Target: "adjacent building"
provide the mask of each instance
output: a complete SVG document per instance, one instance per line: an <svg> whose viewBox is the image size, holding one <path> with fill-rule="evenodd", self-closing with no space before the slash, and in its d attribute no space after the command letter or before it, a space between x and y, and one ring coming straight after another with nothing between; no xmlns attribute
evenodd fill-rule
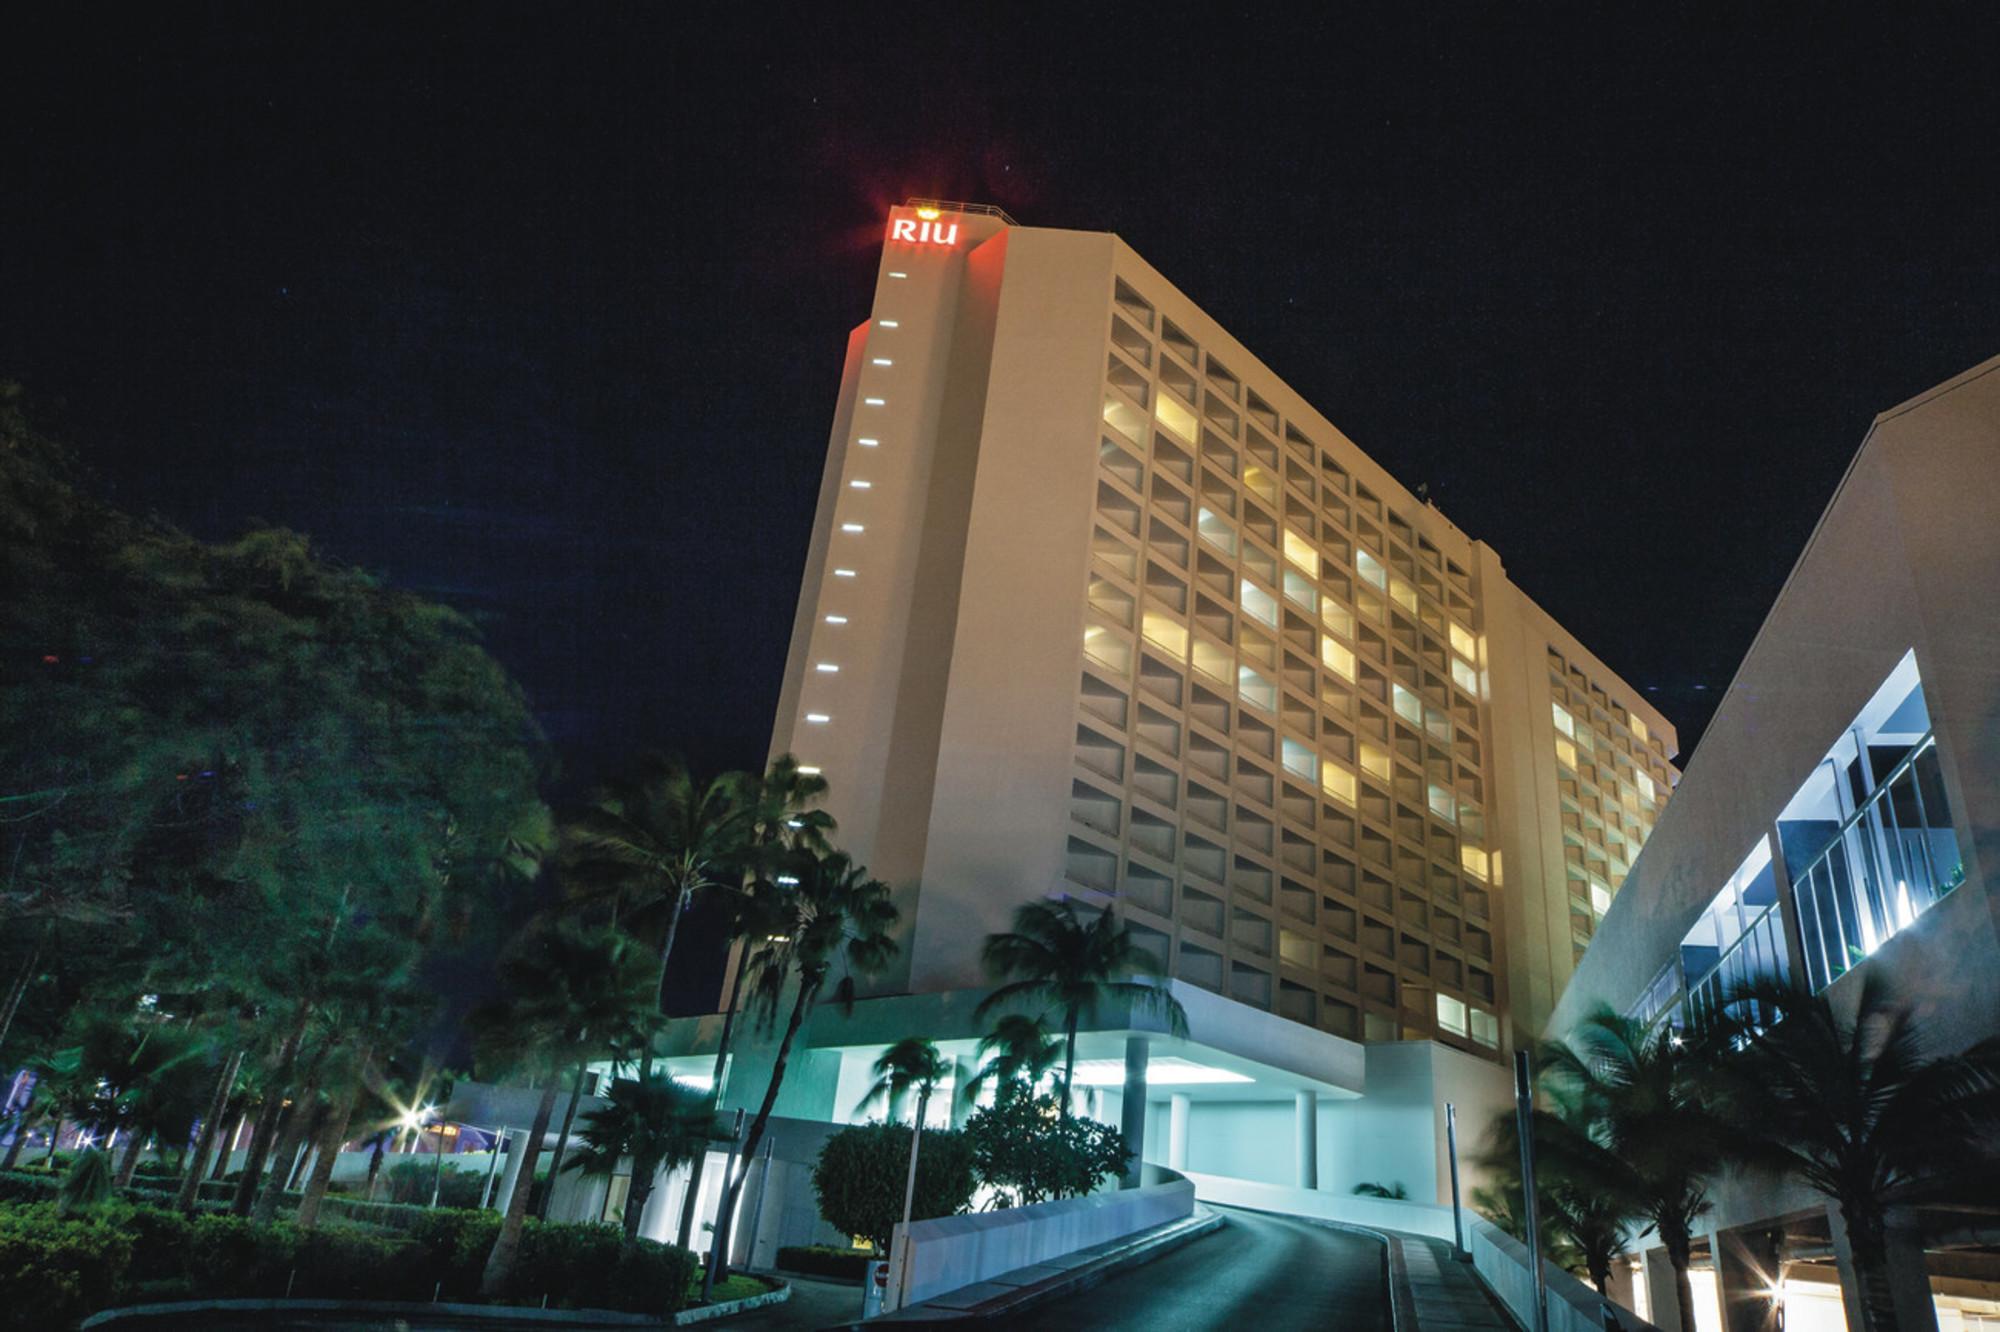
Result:
<svg viewBox="0 0 2000 1332"><path fill-rule="evenodd" d="M1557 1030L1604 1004L1650 1023L1700 1027L1741 981L1779 977L1852 1006L1870 976L1885 981L1918 1012L1918 1031L1938 1054L2000 1033L2000 900L1990 880L2000 846L2000 415L2000 357L1878 416L1732 682L1669 808L1553 1014ZM1790 1332L1861 1326L1841 1228L1820 1197L1751 1177L1728 1177L1717 1190L1696 1312L1698 1324L1766 1328L1777 1288ZM1993 1210L1913 1211L1894 1232L1891 1257L1901 1326L1986 1326L2000 1319L2000 1267ZM1659 1326L1675 1325L1674 1292L1661 1253L1651 1252L1633 1300Z"/></svg>

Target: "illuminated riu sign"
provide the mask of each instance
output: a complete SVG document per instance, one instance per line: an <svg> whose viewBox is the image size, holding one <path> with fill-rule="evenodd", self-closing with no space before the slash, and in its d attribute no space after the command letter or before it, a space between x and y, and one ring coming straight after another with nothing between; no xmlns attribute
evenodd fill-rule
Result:
<svg viewBox="0 0 2000 1332"><path fill-rule="evenodd" d="M948 224L940 220L938 210L930 208L918 209L918 218L892 218L890 233L890 240L949 247L955 245L959 231L959 223L954 221Z"/></svg>

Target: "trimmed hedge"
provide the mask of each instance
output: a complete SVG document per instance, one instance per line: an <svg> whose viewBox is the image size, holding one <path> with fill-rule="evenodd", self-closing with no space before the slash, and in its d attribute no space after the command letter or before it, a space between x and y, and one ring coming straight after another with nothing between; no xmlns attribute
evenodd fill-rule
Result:
<svg viewBox="0 0 2000 1332"><path fill-rule="evenodd" d="M871 1250L845 1249L816 1245L783 1247L777 1253L776 1264L778 1268L803 1274L858 1280L865 1279L868 1264L881 1256Z"/></svg>
<svg viewBox="0 0 2000 1332"><path fill-rule="evenodd" d="M403 1232L330 1221L307 1233L284 1219L268 1228L229 1214L205 1214L189 1219L166 1209L115 1202L85 1214L62 1219L51 1202L0 1207L0 1330L61 1328L98 1309L132 1301L139 1292L159 1298L311 1298L408 1300L476 1298L486 1259L501 1224L496 1213L441 1209L423 1213ZM697 1263L693 1253L645 1240L627 1242L616 1225L543 1224L530 1219L524 1230L517 1265L504 1299L526 1303L613 1309L667 1316L686 1306Z"/></svg>

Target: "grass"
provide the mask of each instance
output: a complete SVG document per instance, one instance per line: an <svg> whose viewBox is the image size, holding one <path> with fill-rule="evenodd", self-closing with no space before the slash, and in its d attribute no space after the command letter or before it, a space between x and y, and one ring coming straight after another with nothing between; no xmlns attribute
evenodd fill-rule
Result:
<svg viewBox="0 0 2000 1332"><path fill-rule="evenodd" d="M759 1278L740 1274L733 1274L715 1285L711 1301L718 1304L764 1294L773 1288L771 1284ZM699 1303L701 1288L701 1273L697 1271L691 1283L689 1299L690 1304Z"/></svg>

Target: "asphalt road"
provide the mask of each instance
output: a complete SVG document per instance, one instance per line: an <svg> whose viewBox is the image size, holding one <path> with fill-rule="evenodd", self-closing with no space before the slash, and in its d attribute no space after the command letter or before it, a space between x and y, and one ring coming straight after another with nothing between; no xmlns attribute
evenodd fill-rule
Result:
<svg viewBox="0 0 2000 1332"><path fill-rule="evenodd" d="M1224 1329L1233 1332L1283 1332L1287 1329L1312 1329L1316 1332L1389 1332L1390 1322L1383 1247L1372 1239L1279 1216L1222 1208L1229 1221L1222 1229L1147 1263L1113 1276L1091 1289L1033 1310L1013 1323L1018 1327L1166 1332Z"/></svg>

